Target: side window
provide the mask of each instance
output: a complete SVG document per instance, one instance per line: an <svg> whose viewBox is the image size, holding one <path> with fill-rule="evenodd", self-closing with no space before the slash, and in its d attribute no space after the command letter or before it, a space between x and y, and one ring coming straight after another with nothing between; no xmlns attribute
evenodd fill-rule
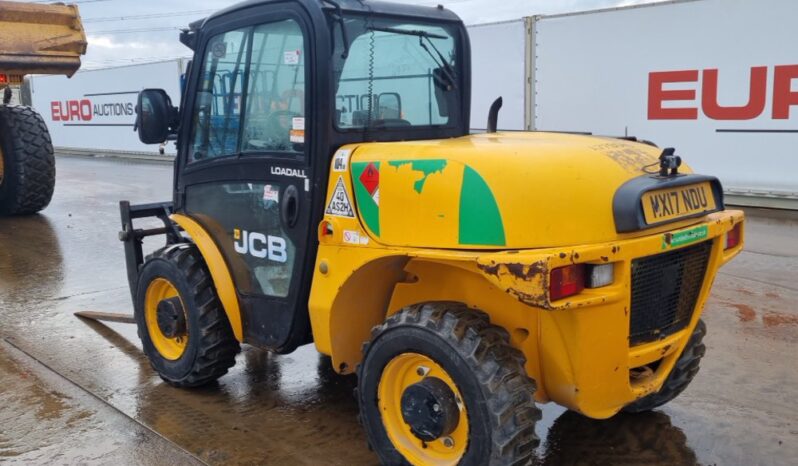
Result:
<svg viewBox="0 0 798 466"><path fill-rule="evenodd" d="M245 110L242 152L261 151L293 153L302 152L305 141L305 99L306 95L305 68L306 57L302 29L293 19L257 26L253 33L251 62Z"/></svg>
<svg viewBox="0 0 798 466"><path fill-rule="evenodd" d="M238 153L238 141L244 76L246 71L247 51L251 28L226 32L214 37L208 43L206 55L203 62L199 86L197 90L193 118L193 133L190 160L195 161Z"/></svg>

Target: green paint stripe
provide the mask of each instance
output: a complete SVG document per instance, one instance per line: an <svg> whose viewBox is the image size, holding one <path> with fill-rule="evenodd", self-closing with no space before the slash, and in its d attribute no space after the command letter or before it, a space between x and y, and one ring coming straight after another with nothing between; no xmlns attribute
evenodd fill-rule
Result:
<svg viewBox="0 0 798 466"><path fill-rule="evenodd" d="M441 159L433 159L429 160L421 160L407 161L403 160L399 161L392 161L388 164L393 167L398 168L404 165L410 164L413 171L419 171L423 174L422 178L414 183L414 188L417 193L421 194L428 177L434 173L443 172L447 165L447 160Z"/></svg>
<svg viewBox="0 0 798 466"><path fill-rule="evenodd" d="M502 219L496 200L484 179L471 167L465 165L460 202L459 243L466 245L486 245L505 246L506 242Z"/></svg>
<svg viewBox="0 0 798 466"><path fill-rule="evenodd" d="M356 202L358 210L362 219L375 236L380 237L380 231L379 206L374 200L360 181L360 177L371 162L356 162L351 164L353 177L352 184L354 188ZM378 171L380 167L380 162L373 162Z"/></svg>

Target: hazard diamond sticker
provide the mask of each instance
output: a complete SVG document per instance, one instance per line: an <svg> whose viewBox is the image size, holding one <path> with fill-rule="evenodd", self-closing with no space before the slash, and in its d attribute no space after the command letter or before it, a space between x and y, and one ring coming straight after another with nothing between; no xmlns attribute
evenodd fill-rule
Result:
<svg viewBox="0 0 798 466"><path fill-rule="evenodd" d="M367 166L359 178L361 183L366 189L369 194L373 197L379 186L379 170L372 161Z"/></svg>
<svg viewBox="0 0 798 466"><path fill-rule="evenodd" d="M337 182L330 202L325 212L330 215L353 218L355 217L349 198L344 185L343 177L339 177L338 182Z"/></svg>

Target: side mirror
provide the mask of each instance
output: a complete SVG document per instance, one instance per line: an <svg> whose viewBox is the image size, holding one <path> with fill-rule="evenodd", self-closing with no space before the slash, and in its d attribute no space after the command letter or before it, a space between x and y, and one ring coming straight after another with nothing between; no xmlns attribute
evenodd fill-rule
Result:
<svg viewBox="0 0 798 466"><path fill-rule="evenodd" d="M146 144L160 144L172 138L176 133L178 122L178 110L174 107L168 94L163 89L145 89L139 93L136 109L137 114L136 123L134 129L138 132L140 141Z"/></svg>

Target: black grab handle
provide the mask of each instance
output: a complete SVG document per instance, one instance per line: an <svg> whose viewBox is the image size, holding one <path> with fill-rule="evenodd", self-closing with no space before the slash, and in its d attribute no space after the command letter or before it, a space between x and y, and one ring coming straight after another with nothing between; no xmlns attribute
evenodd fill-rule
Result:
<svg viewBox="0 0 798 466"><path fill-rule="evenodd" d="M281 204L281 219L284 225L288 228L292 228L298 223L300 208L300 199L299 192L294 185L288 185L283 194L283 198Z"/></svg>

